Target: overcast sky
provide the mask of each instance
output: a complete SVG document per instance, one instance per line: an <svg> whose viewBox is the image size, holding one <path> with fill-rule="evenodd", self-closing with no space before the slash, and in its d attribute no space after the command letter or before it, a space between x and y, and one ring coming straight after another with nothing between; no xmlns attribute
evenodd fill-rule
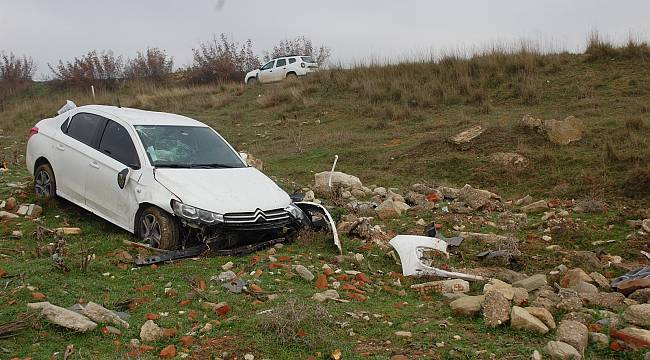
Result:
<svg viewBox="0 0 650 360"><path fill-rule="evenodd" d="M281 39L302 35L312 39L315 44L324 44L332 48L332 60L346 64L371 59L396 59L443 50L480 48L491 43L511 43L525 38L545 45L575 51L583 48L587 34L594 29L617 41L632 35L648 40L650 32L650 0L613 0L451 0L447 1L421 0L333 0L327 1L295 0L291 1L215 0L0 0L0 50L32 56L38 64L37 74L49 74L47 63L54 63L59 59L71 59L94 49L112 49L115 53L129 57L148 46L163 48L174 57L176 67L191 64L191 49L214 34L225 33L237 41L252 39L256 50L261 53Z"/></svg>

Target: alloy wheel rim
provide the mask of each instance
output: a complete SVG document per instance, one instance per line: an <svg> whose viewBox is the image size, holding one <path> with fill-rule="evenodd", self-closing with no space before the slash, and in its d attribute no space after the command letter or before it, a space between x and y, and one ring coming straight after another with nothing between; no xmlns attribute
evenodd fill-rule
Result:
<svg viewBox="0 0 650 360"><path fill-rule="evenodd" d="M35 178L35 185L34 183L35 193L39 196L49 197L52 192L52 182L50 177L48 173L44 170L40 170Z"/></svg>
<svg viewBox="0 0 650 360"><path fill-rule="evenodd" d="M146 214L143 218L141 222L141 229L142 239L145 244L151 247L155 248L159 248L160 244L161 235L160 226L156 218L153 214Z"/></svg>

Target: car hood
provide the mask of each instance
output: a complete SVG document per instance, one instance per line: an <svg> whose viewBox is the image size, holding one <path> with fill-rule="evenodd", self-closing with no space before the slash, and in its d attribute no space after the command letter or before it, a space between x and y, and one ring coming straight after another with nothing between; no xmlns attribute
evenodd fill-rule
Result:
<svg viewBox="0 0 650 360"><path fill-rule="evenodd" d="M233 212L251 212L257 209L267 210L287 207L291 202L289 195L278 186L268 177L256 169L251 167L245 168L200 169L156 168L155 173L156 180L177 196L185 204L206 210L223 214Z"/></svg>
<svg viewBox="0 0 650 360"><path fill-rule="evenodd" d="M246 74L245 78L254 77L256 77L258 75L259 71L259 69L255 69L255 70L250 71Z"/></svg>

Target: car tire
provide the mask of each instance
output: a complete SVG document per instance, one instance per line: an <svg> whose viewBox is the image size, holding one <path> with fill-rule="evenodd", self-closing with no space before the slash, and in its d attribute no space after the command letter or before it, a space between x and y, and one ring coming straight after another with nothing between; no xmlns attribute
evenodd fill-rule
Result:
<svg viewBox="0 0 650 360"><path fill-rule="evenodd" d="M160 208L154 206L150 206L140 211L136 223L137 235L141 242L151 247L167 250L174 250L178 247L179 241L179 229L177 221L169 214Z"/></svg>
<svg viewBox="0 0 650 360"><path fill-rule="evenodd" d="M35 169L34 174L34 190L35 194L39 197L46 198L54 198L56 195L56 181L52 167L47 163L45 163L40 165Z"/></svg>
<svg viewBox="0 0 650 360"><path fill-rule="evenodd" d="M298 77L296 73L289 73L286 75L286 79L291 80L289 81L294 81L298 79Z"/></svg>
<svg viewBox="0 0 650 360"><path fill-rule="evenodd" d="M252 77L248 79L247 84L247 85L252 86L256 85L258 83L258 79L256 77Z"/></svg>

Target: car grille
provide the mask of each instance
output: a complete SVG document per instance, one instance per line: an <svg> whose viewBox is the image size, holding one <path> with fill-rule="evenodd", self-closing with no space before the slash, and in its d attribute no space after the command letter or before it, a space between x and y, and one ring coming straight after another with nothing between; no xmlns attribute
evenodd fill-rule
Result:
<svg viewBox="0 0 650 360"><path fill-rule="evenodd" d="M248 212L230 213L224 214L224 225L231 228L254 229L270 229L283 227L291 221L291 217L289 213L283 209L264 210L258 209L253 212Z"/></svg>

